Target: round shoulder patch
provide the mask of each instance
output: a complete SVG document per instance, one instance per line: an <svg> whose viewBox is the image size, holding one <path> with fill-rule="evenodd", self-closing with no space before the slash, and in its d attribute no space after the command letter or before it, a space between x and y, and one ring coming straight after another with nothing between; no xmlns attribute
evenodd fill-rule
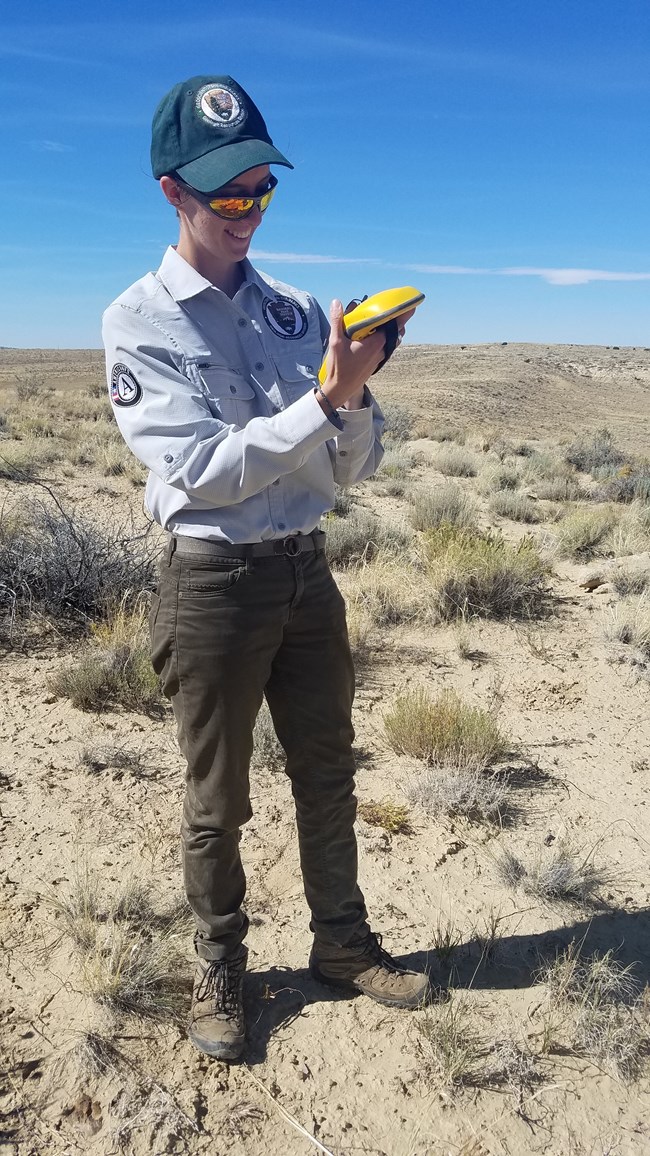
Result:
<svg viewBox="0 0 650 1156"><path fill-rule="evenodd" d="M125 407L134 405L142 399L142 388L132 372L127 366L121 363L117 363L112 367L111 380L111 401L118 406Z"/></svg>
<svg viewBox="0 0 650 1156"><path fill-rule="evenodd" d="M284 339L298 339L304 335L308 327L307 315L300 303L289 297L279 295L272 298L264 298L262 307L264 319L269 328L278 336Z"/></svg>

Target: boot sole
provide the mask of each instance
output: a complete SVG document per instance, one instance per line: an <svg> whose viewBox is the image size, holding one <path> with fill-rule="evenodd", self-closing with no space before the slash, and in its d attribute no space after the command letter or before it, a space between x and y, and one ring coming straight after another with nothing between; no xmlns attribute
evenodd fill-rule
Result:
<svg viewBox="0 0 650 1156"><path fill-rule="evenodd" d="M194 1048L198 1051L213 1058L229 1062L235 1061L241 1058L243 1052L245 1047L245 1039L228 1044L211 1041L195 1033L190 1029L188 1032L188 1039Z"/></svg>
<svg viewBox="0 0 650 1156"><path fill-rule="evenodd" d="M386 998L356 984L352 981L346 980L339 980L327 976L322 973L316 964L312 963L308 966L311 977L332 990L345 992L351 995L363 995L384 1006L402 1009L414 1010L425 1006L433 1000L433 990L430 986L423 995L415 997L398 999Z"/></svg>

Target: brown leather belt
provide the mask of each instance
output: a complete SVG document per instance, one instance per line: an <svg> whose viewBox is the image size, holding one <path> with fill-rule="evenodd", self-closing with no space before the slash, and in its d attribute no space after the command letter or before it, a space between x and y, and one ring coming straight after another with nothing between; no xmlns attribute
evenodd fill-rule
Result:
<svg viewBox="0 0 650 1156"><path fill-rule="evenodd" d="M315 530L309 534L289 535L283 538L254 543L230 543L186 536L172 536L170 546L171 554L175 553L182 557L191 556L238 558L250 558L272 556L285 556L294 557L302 553L317 552L324 552L326 535L323 531Z"/></svg>

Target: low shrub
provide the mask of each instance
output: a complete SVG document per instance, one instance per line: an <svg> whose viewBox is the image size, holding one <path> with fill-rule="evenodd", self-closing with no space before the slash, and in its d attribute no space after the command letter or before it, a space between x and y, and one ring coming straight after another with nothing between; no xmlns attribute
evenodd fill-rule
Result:
<svg viewBox="0 0 650 1156"><path fill-rule="evenodd" d="M589 439L580 439L572 444L565 453L565 458L568 463L582 472L592 474L603 467L620 466L627 460L626 455L615 447L612 433L605 428L598 431Z"/></svg>
<svg viewBox="0 0 650 1156"><path fill-rule="evenodd" d="M24 640L26 623L37 617L56 624L57 629L85 633L91 620L105 615L123 594L134 605L141 592L153 589L160 540L148 531L137 532L133 524L115 524L106 530L75 511L68 512L55 500L30 502L21 507L20 520L5 514L0 529L0 631L7 643Z"/></svg>
<svg viewBox="0 0 650 1156"><path fill-rule="evenodd" d="M129 612L123 604L109 620L94 627L94 640L74 663L63 668L52 679L50 685L56 695L69 698L74 706L84 711L101 712L118 705L128 710L159 714L163 701L159 681L150 662L146 607L142 599L134 612Z"/></svg>
<svg viewBox="0 0 650 1156"><path fill-rule="evenodd" d="M393 706L384 717L384 728L389 744L398 753L409 755L429 763L449 764L467 768L484 768L503 756L511 748L511 742L499 728L493 715L487 711L466 705L454 691L445 691L433 700L423 687L397 697Z"/></svg>
<svg viewBox="0 0 650 1156"><path fill-rule="evenodd" d="M508 805L510 790L506 782L486 774L481 766L466 766L461 759L460 765L444 765L431 768L416 778L408 789L408 796L411 801L418 804L429 814L435 817L443 813L451 817L463 816L473 820L489 820L501 818Z"/></svg>
<svg viewBox="0 0 650 1156"><path fill-rule="evenodd" d="M264 768L271 771L276 771L284 768L286 761L286 755L276 735L270 711L265 700L261 707L256 720L253 735L253 752L250 765L255 769Z"/></svg>
<svg viewBox="0 0 650 1156"><path fill-rule="evenodd" d="M450 524L467 528L474 525L476 520L476 507L474 501L458 485L447 483L434 488L417 490L414 494L412 503L411 522L416 530L423 531L439 527L443 524Z"/></svg>
<svg viewBox="0 0 650 1156"><path fill-rule="evenodd" d="M488 505L489 513L527 524L536 524L544 520L544 510L539 505L524 494L518 494L507 491L503 491L493 495Z"/></svg>
<svg viewBox="0 0 650 1156"><path fill-rule="evenodd" d="M534 542L526 537L516 546L509 546L499 534L474 533L462 528L445 525L424 534L424 550L428 569L429 589L433 606L442 620L450 620L460 616L484 616L498 618L534 617L545 610L548 598L547 569Z"/></svg>
<svg viewBox="0 0 650 1156"><path fill-rule="evenodd" d="M328 516L325 527L327 533L326 546L327 557L332 566L342 568L361 565L374 557L381 550L398 552L408 548L411 539L406 530L383 522L365 509L354 508L346 517Z"/></svg>
<svg viewBox="0 0 650 1156"><path fill-rule="evenodd" d="M618 514L612 506L588 508L579 507L569 512L554 531L553 536L554 549L558 557L564 558L579 557L588 557L595 554L617 522Z"/></svg>
<svg viewBox="0 0 650 1156"><path fill-rule="evenodd" d="M377 474L379 478L402 479L407 477L416 462L416 454L407 450L401 443L393 447L389 444L386 449Z"/></svg>
<svg viewBox="0 0 650 1156"><path fill-rule="evenodd" d="M379 802L367 801L359 803L357 812L359 817L370 825L379 827L391 834L412 834L413 830L410 821L408 807L394 802L389 799L385 799Z"/></svg>
<svg viewBox="0 0 650 1156"><path fill-rule="evenodd" d="M449 444L440 449L433 460L433 466L446 476L463 477L475 477L478 472L478 464L475 454L459 446Z"/></svg>
<svg viewBox="0 0 650 1156"><path fill-rule="evenodd" d="M412 435L415 419L413 412L406 407L397 403L386 402L381 406L385 421L385 435L396 442L408 441Z"/></svg>
<svg viewBox="0 0 650 1156"><path fill-rule="evenodd" d="M516 490L522 482L522 473L518 467L501 463L499 466L489 465L482 471L479 488L485 493Z"/></svg>

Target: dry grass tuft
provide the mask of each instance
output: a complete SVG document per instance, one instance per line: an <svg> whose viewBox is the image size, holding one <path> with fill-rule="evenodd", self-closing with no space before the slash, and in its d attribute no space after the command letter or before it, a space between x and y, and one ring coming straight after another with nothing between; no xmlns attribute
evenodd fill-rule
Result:
<svg viewBox="0 0 650 1156"><path fill-rule="evenodd" d="M413 833L413 829L410 820L409 808L404 805L396 803L388 798L378 802L370 801L359 803L357 811L359 817L370 825L380 827L391 834L402 834L409 835Z"/></svg>
<svg viewBox="0 0 650 1156"><path fill-rule="evenodd" d="M110 1013L118 1015L128 1013L142 1018L161 1020L178 1017L185 1001L185 995L178 983L179 970L185 961L180 949L178 931L163 931L153 938L126 922L121 924L108 924L105 935L97 938L93 949L84 955L81 965L83 990L96 1004Z"/></svg>
<svg viewBox="0 0 650 1156"><path fill-rule="evenodd" d="M493 715L480 708L467 706L454 691L448 690L433 700L423 687L399 696L384 718L385 733L390 745L396 752L414 757L430 763L459 765L468 768L484 768L503 756L512 746L511 740L500 730Z"/></svg>
<svg viewBox="0 0 650 1156"><path fill-rule="evenodd" d="M615 1077L627 1081L633 1081L641 1075L650 1051L650 1024L647 1005L634 976L632 965L625 967L617 961L611 950L602 955L581 956L579 944L571 943L566 950L543 968L539 977L547 987L548 1000L541 1012L543 1038L546 1050L559 1045L591 1060Z"/></svg>
<svg viewBox="0 0 650 1156"><path fill-rule="evenodd" d="M355 569L348 570L338 577L338 582L346 601L348 614L348 622L354 623L354 617L358 614L362 632L368 628L368 621L375 626L386 626L418 620L426 621L432 614L421 574L406 560L397 560L394 554L382 550L374 558Z"/></svg>
<svg viewBox="0 0 650 1156"><path fill-rule="evenodd" d="M63 932L81 952L86 952L94 949L100 929L102 916L99 878L89 867L88 862L84 861L74 867L68 888L63 888L60 893L50 888L43 893L44 902L53 912Z"/></svg>
<svg viewBox="0 0 650 1156"><path fill-rule="evenodd" d="M417 1026L420 1033L424 1076L439 1089L452 1093L469 1084L474 1084L482 1080L484 1072L484 1043L474 1027L474 1020L466 994L451 990L447 1001L433 1008L428 1008Z"/></svg>
<svg viewBox="0 0 650 1156"><path fill-rule="evenodd" d="M503 618L532 618L544 612L548 602L547 569L532 538L525 538L515 547L511 546L498 534L473 533L453 526L442 526L437 530L430 530L424 536L424 548L433 605L443 620L469 615Z"/></svg>
<svg viewBox="0 0 650 1156"><path fill-rule="evenodd" d="M530 867L525 865L511 852L505 852L497 862L497 872L501 882L510 887L520 886L526 894L545 901L557 901L584 906L590 906L597 902L603 889L614 881L614 875L610 869L595 864L593 860L593 848L585 854L584 849L576 848L562 840L550 852L547 858L538 860Z"/></svg>
<svg viewBox="0 0 650 1156"><path fill-rule="evenodd" d="M622 644L637 652L643 661L650 659L650 598L644 593L640 598L626 603L621 603L609 609L609 616L604 630L605 638L609 641L614 641Z"/></svg>

